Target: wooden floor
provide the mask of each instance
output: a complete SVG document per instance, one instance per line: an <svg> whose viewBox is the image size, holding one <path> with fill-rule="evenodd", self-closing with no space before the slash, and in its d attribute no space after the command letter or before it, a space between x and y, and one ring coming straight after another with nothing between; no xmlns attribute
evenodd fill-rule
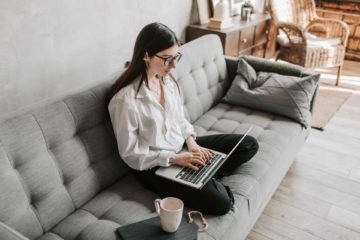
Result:
<svg viewBox="0 0 360 240"><path fill-rule="evenodd" d="M355 240L360 239L360 62L346 62L344 74L340 87L344 87L353 93L330 121L323 131L312 129L307 141L299 155L254 227L248 236L246 240L267 240L271 239L278 240L288 239L301 240L316 240L320 239L329 240ZM335 80L334 72L325 72L321 82L325 84L333 84Z"/></svg>

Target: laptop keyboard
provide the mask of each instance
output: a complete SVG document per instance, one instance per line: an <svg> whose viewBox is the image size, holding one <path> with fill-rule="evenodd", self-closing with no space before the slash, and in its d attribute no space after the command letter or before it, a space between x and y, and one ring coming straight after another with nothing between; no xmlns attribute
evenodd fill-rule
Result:
<svg viewBox="0 0 360 240"><path fill-rule="evenodd" d="M200 164L194 164L194 166L198 167L198 170L194 170L188 167L184 167L176 176L176 178L179 178L185 181L190 182L194 184L198 184L202 177L207 174L213 165L219 163L217 162L221 159L222 155L218 154L214 154L214 155L210 163L204 165L204 166Z"/></svg>

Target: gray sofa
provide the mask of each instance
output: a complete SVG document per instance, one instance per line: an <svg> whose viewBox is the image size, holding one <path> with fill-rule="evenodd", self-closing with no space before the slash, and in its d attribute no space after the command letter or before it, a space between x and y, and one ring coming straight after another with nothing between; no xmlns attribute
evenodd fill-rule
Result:
<svg viewBox="0 0 360 240"><path fill-rule="evenodd" d="M153 202L157 196L144 188L138 183L118 155L116 142L104 103L105 94L111 85L111 81L67 97L62 100L33 109L28 112L0 122L0 240L22 239L61 240L118 239L115 231L117 227L155 216ZM242 133L251 125L255 125L251 135L257 138L260 147L253 159L235 170L234 174L221 180L234 191L236 203L233 210L223 216L206 216L210 226L207 230L198 234L198 239L244 239L253 226L295 158L309 133L309 129L305 129L299 124L286 118L269 113L227 104L221 101L233 78L237 67L237 59L224 57L220 40L213 34L198 39L181 47L183 57L174 74L178 80L183 93L186 115L193 124L199 135L219 133ZM309 74L302 68L292 65L285 65L251 57L244 58L257 70L270 71L297 76Z"/></svg>

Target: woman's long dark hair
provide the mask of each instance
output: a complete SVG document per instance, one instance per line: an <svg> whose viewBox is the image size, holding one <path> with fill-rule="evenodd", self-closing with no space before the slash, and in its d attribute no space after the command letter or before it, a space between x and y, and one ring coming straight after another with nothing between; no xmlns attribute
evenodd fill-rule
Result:
<svg viewBox="0 0 360 240"><path fill-rule="evenodd" d="M145 83L148 87L148 82L146 69L146 65L144 59L145 54L148 53L149 57L152 57L159 52L169 48L175 45L175 44L179 45L178 39L173 31L165 25L160 23L155 22L147 25L142 29L137 37L134 49L132 58L127 68L123 74L118 78L112 87L106 99L106 105L108 105L112 97L119 91L123 88L130 84L140 76L141 76L140 83L137 90L139 91L141 84Z"/></svg>

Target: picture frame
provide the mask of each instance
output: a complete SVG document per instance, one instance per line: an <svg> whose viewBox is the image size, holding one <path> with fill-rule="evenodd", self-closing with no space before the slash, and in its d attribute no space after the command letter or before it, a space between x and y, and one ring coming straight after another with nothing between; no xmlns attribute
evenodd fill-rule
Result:
<svg viewBox="0 0 360 240"><path fill-rule="evenodd" d="M208 0L197 0L198 13L199 19L199 23L201 24L205 24L209 22L210 18L212 13L211 14L212 9L211 11L210 1Z"/></svg>
<svg viewBox="0 0 360 240"><path fill-rule="evenodd" d="M245 0L229 0L230 14L230 16L233 16L240 15L241 11L241 7L244 1Z"/></svg>

